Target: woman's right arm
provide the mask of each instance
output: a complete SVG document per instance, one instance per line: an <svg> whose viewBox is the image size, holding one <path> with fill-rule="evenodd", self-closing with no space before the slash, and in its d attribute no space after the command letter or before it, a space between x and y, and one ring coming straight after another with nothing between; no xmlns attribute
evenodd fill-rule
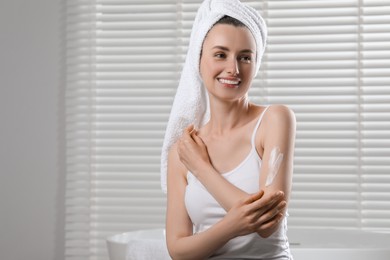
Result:
<svg viewBox="0 0 390 260"><path fill-rule="evenodd" d="M180 161L176 149L176 145L174 145L169 152L168 163L167 186L168 190L167 197L166 233L167 244L169 253L173 259L203 259L208 257L219 248L229 241L227 232L228 228L223 229L223 223L216 225L208 230L199 234L193 235L193 225L187 213L184 201L185 190L187 185L186 176L187 170Z"/></svg>
<svg viewBox="0 0 390 260"><path fill-rule="evenodd" d="M258 222L259 217L257 208L263 205L258 205L259 199L263 193L256 194L242 201L233 207L223 219L204 232L193 234L193 225L186 210L184 200L185 191L187 184L186 176L187 172L186 168L180 161L175 145L171 148L168 159L168 171L167 182L168 186L167 203L166 228L166 238L169 253L174 260L183 259L204 259L210 256L234 237L251 233L256 231L261 223Z"/></svg>

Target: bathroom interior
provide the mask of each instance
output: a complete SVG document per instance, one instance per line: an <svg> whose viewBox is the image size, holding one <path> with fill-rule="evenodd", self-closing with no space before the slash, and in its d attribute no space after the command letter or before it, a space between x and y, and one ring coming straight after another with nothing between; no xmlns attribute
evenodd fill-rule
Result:
<svg viewBox="0 0 390 260"><path fill-rule="evenodd" d="M116 260L128 258L130 248L141 244L145 249L154 245L166 253L161 246L164 237L165 195L160 189L159 158L163 135L194 15L200 0L137 1L133 0L66 1L62 0L14 0L0 2L0 30L1 34L0 67L0 259L15 260L25 259L42 260L89 259ZM297 118L297 136L292 197L289 212L289 239L295 260L324 259L384 260L390 257L390 209L390 26L390 0L296 1L246 1L264 12L270 35L263 65L250 93L257 103L285 103L294 110Z"/></svg>

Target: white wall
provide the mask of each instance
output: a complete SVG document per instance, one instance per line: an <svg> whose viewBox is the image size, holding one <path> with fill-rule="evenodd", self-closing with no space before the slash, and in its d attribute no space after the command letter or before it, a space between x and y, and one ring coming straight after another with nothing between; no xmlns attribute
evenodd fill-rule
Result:
<svg viewBox="0 0 390 260"><path fill-rule="evenodd" d="M63 94L60 86L61 66L61 15L61 0L0 0L0 7L0 259L9 260L31 259L29 260L63 259L63 181L61 157L61 113L63 113L60 102Z"/></svg>

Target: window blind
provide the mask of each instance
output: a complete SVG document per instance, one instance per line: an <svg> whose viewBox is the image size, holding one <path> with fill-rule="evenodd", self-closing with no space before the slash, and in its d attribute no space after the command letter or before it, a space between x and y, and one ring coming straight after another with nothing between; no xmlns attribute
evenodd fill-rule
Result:
<svg viewBox="0 0 390 260"><path fill-rule="evenodd" d="M65 5L66 33L65 53L66 65L66 181L66 259L107 259L105 238L113 234L138 229L164 227L165 215L165 196L160 189L159 167L161 146L168 117L187 49L192 23L201 0L142 0L68 0ZM294 110L297 118L297 134L292 198L290 205L289 225L301 227L341 227L390 230L390 89L390 19L390 0L268 1L258 1L244 1L259 10L266 21L269 32L268 44L260 71L250 91L251 100L260 104L285 103Z"/></svg>
<svg viewBox="0 0 390 260"><path fill-rule="evenodd" d="M359 74L358 70L359 58L359 9L357 1L343 0L339 1L267 1L267 23L269 27L269 47L266 54L265 83L267 100L271 103L286 103L295 111L297 120L297 131L293 185L289 224L299 226L342 227L357 227L359 223L359 191L360 187L359 168Z"/></svg>
<svg viewBox="0 0 390 260"><path fill-rule="evenodd" d="M269 31L268 49L265 55L263 86L266 90L265 97L267 102L288 104L296 113L297 121L297 135L292 199L290 205L289 226L337 227L389 229L390 204L388 199L390 194L389 177L389 118L389 47L389 13L390 1L265 1L265 16Z"/></svg>
<svg viewBox="0 0 390 260"><path fill-rule="evenodd" d="M160 152L164 131L174 94L178 76L177 23L176 1L67 1L67 93L66 97L67 123L67 162L66 217L66 259L107 259L105 238L110 235L130 230L163 227L165 212L165 195L161 192L159 178Z"/></svg>
<svg viewBox="0 0 390 260"><path fill-rule="evenodd" d="M390 229L390 108L390 1L365 0L360 2L362 5L360 6L359 43L360 58L359 65L360 103L359 101L360 124L359 143L361 164L360 169L361 187L360 191L361 215L361 226L365 228L376 229Z"/></svg>

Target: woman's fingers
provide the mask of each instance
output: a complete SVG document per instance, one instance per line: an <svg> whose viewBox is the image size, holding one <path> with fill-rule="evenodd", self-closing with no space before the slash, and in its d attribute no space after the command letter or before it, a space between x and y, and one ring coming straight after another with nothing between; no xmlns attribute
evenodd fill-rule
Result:
<svg viewBox="0 0 390 260"><path fill-rule="evenodd" d="M284 215L285 214L279 213L277 214L267 221L263 223L260 225L260 229L264 230L268 229L272 229L274 226L278 225L281 220L283 219Z"/></svg>
<svg viewBox="0 0 390 260"><path fill-rule="evenodd" d="M259 199L263 197L264 193L263 189L258 192L253 194L244 200L244 204L250 204L254 202L259 200Z"/></svg>
<svg viewBox="0 0 390 260"><path fill-rule="evenodd" d="M255 224L258 234L263 237L267 237L276 231L279 225L280 221L284 218L284 214L287 203L284 201L282 201L275 207L259 216Z"/></svg>
<svg viewBox="0 0 390 260"><path fill-rule="evenodd" d="M190 125L184 130L181 138L180 139L182 146L193 147L193 145L204 146L206 146L205 145L202 139L198 136L197 135L197 131L196 131L194 126L192 125Z"/></svg>
<svg viewBox="0 0 390 260"><path fill-rule="evenodd" d="M205 145L202 139L197 135L197 131L195 130L193 130L191 134L191 138L194 140L196 144L201 146L205 146Z"/></svg>
<svg viewBox="0 0 390 260"><path fill-rule="evenodd" d="M183 152L184 147L189 147L189 146L194 144L194 141L191 135L195 130L194 126L193 125L189 125L183 132L183 133L180 139L178 141L179 147Z"/></svg>
<svg viewBox="0 0 390 260"><path fill-rule="evenodd" d="M193 125L189 125L189 126L185 128L180 139L179 140L183 141L187 139L187 140L192 139L191 134L194 130L195 132L195 129Z"/></svg>
<svg viewBox="0 0 390 260"><path fill-rule="evenodd" d="M284 216L284 215L280 213L276 215L271 219L267 222L263 223L261 222L257 225L259 226L256 231L261 237L266 238L273 234L278 228L279 224L282 220Z"/></svg>
<svg viewBox="0 0 390 260"><path fill-rule="evenodd" d="M189 125L184 131L182 136L179 141L180 144L182 149L186 148L187 149L193 153L197 149L201 151L203 151L206 147L202 139L198 136L197 137L197 132L194 127L193 125Z"/></svg>
<svg viewBox="0 0 390 260"><path fill-rule="evenodd" d="M192 124L188 126L187 126L185 130L185 132L188 132L189 134L195 129L193 124Z"/></svg>
<svg viewBox="0 0 390 260"><path fill-rule="evenodd" d="M286 208L287 204L285 201L282 201L280 202L272 208L258 216L258 221L261 223L266 223L270 221L276 216L280 214L284 215L284 212Z"/></svg>
<svg viewBox="0 0 390 260"><path fill-rule="evenodd" d="M247 213L251 220L253 227L251 228L259 231L263 231L273 225L277 225L281 217L280 216L284 216L285 209L287 205L287 201L284 201L284 196L283 192L277 192L269 196L264 196L263 198L264 193L258 193L251 196L246 202L250 204L246 204L247 209Z"/></svg>
<svg viewBox="0 0 390 260"><path fill-rule="evenodd" d="M284 196L284 193L280 191L278 192L277 192L268 197L267 196L257 200L250 204L253 211L260 211L261 215L264 211L265 212L274 207L283 200Z"/></svg>
<svg viewBox="0 0 390 260"><path fill-rule="evenodd" d="M192 138L191 137L191 135L195 130L194 124L193 126L192 124L188 126L184 131L183 135L186 137Z"/></svg>
<svg viewBox="0 0 390 260"><path fill-rule="evenodd" d="M183 131L182 137L178 140L178 151L179 157L181 161L187 169L193 173L195 173L198 168L206 163L210 164L210 161L206 146L201 138L197 136L197 132L192 124Z"/></svg>
<svg viewBox="0 0 390 260"><path fill-rule="evenodd" d="M258 192L247 197L239 203L236 204L228 213L229 216L235 216L238 227L238 233L241 235L253 232L257 232L263 236L271 235L278 227L278 224L283 217L287 203L283 200L284 194L275 192L274 194L265 196L264 190Z"/></svg>

